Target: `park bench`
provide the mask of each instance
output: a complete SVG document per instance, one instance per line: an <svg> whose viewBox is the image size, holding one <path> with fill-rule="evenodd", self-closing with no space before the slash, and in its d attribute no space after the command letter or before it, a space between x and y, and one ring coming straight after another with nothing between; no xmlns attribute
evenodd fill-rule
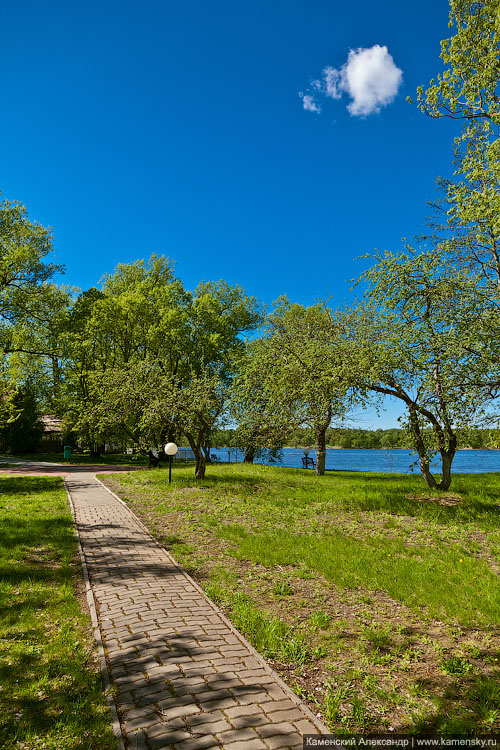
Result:
<svg viewBox="0 0 500 750"><path fill-rule="evenodd" d="M313 458L308 456L303 456L302 458L303 468L307 469L310 465L313 469L315 466L315 462Z"/></svg>

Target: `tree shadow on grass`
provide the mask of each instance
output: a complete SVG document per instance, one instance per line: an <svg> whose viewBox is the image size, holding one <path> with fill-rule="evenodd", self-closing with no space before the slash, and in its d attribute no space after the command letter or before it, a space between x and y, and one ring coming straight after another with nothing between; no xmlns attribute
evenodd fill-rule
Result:
<svg viewBox="0 0 500 750"><path fill-rule="evenodd" d="M110 750L115 747L114 739L102 710L102 681L100 673L87 665L85 660L77 656L71 658L57 654L49 657L45 654L23 654L19 657L10 657L10 664L3 663L0 667L0 682L4 687L0 699L0 747L20 747L23 741L37 737L46 741L50 735L58 739L53 747L82 747L82 740L85 735L85 747L94 750Z"/></svg>
<svg viewBox="0 0 500 750"><path fill-rule="evenodd" d="M454 680L452 684L443 691L439 689L439 680L437 676L420 681L419 685L426 690L437 709L419 715L415 722L414 731L423 734L453 734L472 735L492 733L500 734L500 670L487 675L469 675Z"/></svg>
<svg viewBox="0 0 500 750"><path fill-rule="evenodd" d="M18 518L5 518L0 520L0 544L2 548L7 549L22 547L27 549L50 545L55 549L61 546L74 545L74 527L71 518L64 515L48 518L31 518L25 521Z"/></svg>

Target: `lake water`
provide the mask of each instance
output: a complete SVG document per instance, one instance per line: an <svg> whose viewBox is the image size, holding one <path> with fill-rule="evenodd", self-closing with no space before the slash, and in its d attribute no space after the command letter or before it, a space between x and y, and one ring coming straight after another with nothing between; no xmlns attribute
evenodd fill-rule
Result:
<svg viewBox="0 0 500 750"><path fill-rule="evenodd" d="M374 472L420 473L416 454L408 449L328 449L326 456L326 470L340 470ZM462 450L457 452L454 460L452 469L454 473L475 473L500 472L500 450ZM303 450L287 448L283 450L283 460L279 465L287 467L302 468ZM228 462L228 449L211 450L222 461ZM243 453L232 450L230 458L231 462L243 460ZM439 470L439 461L434 461L432 468L435 471ZM312 449L308 455L316 459L316 452ZM256 461L256 463L269 463L266 461Z"/></svg>

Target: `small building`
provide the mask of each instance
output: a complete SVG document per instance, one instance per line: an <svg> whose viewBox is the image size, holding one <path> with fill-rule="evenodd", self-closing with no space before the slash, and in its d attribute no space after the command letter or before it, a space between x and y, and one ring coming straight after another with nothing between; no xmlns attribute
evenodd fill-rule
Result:
<svg viewBox="0 0 500 750"><path fill-rule="evenodd" d="M40 420L43 426L43 432L38 449L42 452L58 452L63 450L62 427L62 419L52 415L42 415Z"/></svg>

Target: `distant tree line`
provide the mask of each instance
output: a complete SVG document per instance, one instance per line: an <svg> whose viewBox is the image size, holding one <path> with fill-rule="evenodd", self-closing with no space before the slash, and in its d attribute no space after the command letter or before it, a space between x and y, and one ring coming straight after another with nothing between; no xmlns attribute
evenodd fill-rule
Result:
<svg viewBox="0 0 500 750"><path fill-rule="evenodd" d="M327 448L372 449L414 449L412 437L407 430L395 428L370 430L355 428L328 428L325 435ZM498 447L498 430L492 429L469 428L457 430L458 449L486 449ZM220 429L213 432L212 439L212 446L218 448L231 447L245 449L239 438L239 432L235 429ZM315 447L314 431L308 427L299 428L291 431L284 447L303 449L305 446Z"/></svg>

